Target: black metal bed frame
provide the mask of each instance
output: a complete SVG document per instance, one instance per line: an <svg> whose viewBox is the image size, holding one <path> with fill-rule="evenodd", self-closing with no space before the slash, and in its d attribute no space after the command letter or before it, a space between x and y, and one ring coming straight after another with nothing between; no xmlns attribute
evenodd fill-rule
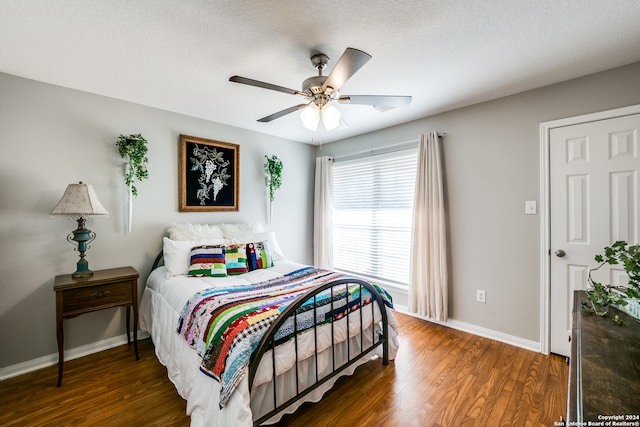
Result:
<svg viewBox="0 0 640 427"><path fill-rule="evenodd" d="M258 367L265 353L274 348L276 334L280 328L289 318L293 317L294 332L293 336L295 352L295 360L294 364L296 385L296 394L291 398L279 404L278 400L276 382L276 351L271 351L273 397L274 409L254 421L254 427L259 425L291 404L345 370L359 359L379 346L383 345L383 365L389 365L388 346L388 319L384 302L380 294L374 286L362 280L353 278L343 278L328 282L310 290L289 305L271 325L263 337L250 359L249 370L249 390L251 391ZM326 321L319 324L316 314L316 296L322 292L331 289L331 313L334 308L333 297L336 289L343 287L348 291L349 285L359 285L359 293L360 346L359 353L351 358L350 332L350 309L345 317L347 334L346 344L347 348L347 362L336 368L335 349L334 321L332 315L330 323L331 329L332 369L330 373L319 379L318 366L318 353L317 330L318 326L327 325ZM314 336L315 382L303 390L299 390L297 314L300 306L313 299L314 325L304 331L312 329ZM361 305L362 293L362 288L366 288L372 294L372 301L369 305L372 312L371 332L372 336L372 345L363 349L364 342L363 319L362 310L369 308ZM381 314L382 330L376 341L375 335L375 308L376 302Z"/></svg>
<svg viewBox="0 0 640 427"><path fill-rule="evenodd" d="M309 290L286 308L270 326L250 358L248 379L250 392L251 392L258 367L265 354L276 346L276 335L280 328L289 318L293 317L294 332L290 339L294 340L295 355L294 370L295 368L296 393L293 397L279 404L277 392L276 351L271 352L273 398L274 408L269 412L254 420L253 425L258 426L291 404L347 369L356 362L379 346L383 345L382 365L389 366L389 349L388 318L383 298L373 285L361 279L346 277L328 282ZM318 294L330 289L331 299L331 312L334 311L334 294L344 288L347 292L347 299L349 285L359 285L358 292L360 331L360 348L357 355L351 358L350 327L350 316L351 312L348 308L345 316L347 335L346 333L347 361L336 368L335 351L334 319L332 315L329 322L319 322L316 313L316 299ZM304 331L313 330L314 338L314 354L310 357L315 357L315 382L310 385L303 390L299 390L298 349L298 325L297 316L302 306L313 299L314 324ZM318 371L318 355L317 328L324 325L331 327L332 370L320 379ZM369 304L372 314L371 332L372 336L372 344L364 349L364 342L363 317L362 310L370 308L362 305L362 291L365 287L371 294L372 300ZM379 308L382 324L381 331L376 340L375 315L375 305ZM153 263L152 271L161 265L163 256L162 250Z"/></svg>

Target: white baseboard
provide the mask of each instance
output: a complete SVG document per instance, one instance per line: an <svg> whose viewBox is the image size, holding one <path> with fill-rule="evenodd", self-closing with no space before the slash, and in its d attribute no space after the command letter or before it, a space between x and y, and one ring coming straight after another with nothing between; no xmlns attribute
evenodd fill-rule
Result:
<svg viewBox="0 0 640 427"><path fill-rule="evenodd" d="M539 342L526 339L490 329L452 319L445 322L440 321L413 313L408 312L408 308L404 306L394 305L395 309L405 314L444 326L490 339L532 351L537 352L541 352L541 348Z"/></svg>
<svg viewBox="0 0 640 427"><path fill-rule="evenodd" d="M14 365L2 368L0 368L0 381L31 372L37 370L58 364L58 354L54 353ZM69 349L64 349L64 358L65 362L71 360L119 346L127 343L127 334L122 335L106 339L96 342ZM144 339L149 337L148 333L142 331L138 331L138 340Z"/></svg>

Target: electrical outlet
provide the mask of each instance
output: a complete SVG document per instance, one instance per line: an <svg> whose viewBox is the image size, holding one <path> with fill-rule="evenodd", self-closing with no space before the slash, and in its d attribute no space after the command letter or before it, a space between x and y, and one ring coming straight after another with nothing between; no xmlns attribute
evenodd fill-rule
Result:
<svg viewBox="0 0 640 427"><path fill-rule="evenodd" d="M476 301L480 303L486 303L486 291L484 290L479 290L479 288L476 292Z"/></svg>

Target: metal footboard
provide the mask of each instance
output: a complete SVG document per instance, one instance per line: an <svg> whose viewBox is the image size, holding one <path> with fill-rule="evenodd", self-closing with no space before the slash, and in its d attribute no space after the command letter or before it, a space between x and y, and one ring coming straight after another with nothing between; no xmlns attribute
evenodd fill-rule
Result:
<svg viewBox="0 0 640 427"><path fill-rule="evenodd" d="M249 367L249 388L251 392L258 367L266 353L271 350L273 400L274 409L253 421L256 427L297 400L331 379L355 363L359 359L379 346L383 346L382 364L389 365L388 318L383 298L374 286L363 280L352 278L340 278L326 283L308 291L295 302L290 304L276 320L272 323L260 342L256 350L251 357ZM354 313L347 303L346 322L346 346L347 361L336 368L335 351L335 343L334 326L335 321L333 314L330 321L318 322L316 302L317 295L330 289L331 300L330 313L334 312L334 295L344 290L348 298L349 293L348 288L353 285L358 286L358 298L360 331L360 348L357 355L351 357L350 313ZM282 326L289 318L293 318L293 335L290 339L294 340L295 360L293 368L295 372L296 394L291 398L279 403L276 366L276 334ZM298 315L302 306L309 301L313 301L313 325L303 331L313 330L315 350L311 358L315 357L315 382L308 386L303 390L299 390L298 345ZM318 350L317 331L320 326L327 325L329 322L331 329L331 349L332 355L331 372L319 379L318 366ZM371 309L371 345L364 348L363 311ZM375 308L377 304L381 316L382 330L376 338L375 317ZM363 288L370 292L373 301L364 307L362 304Z"/></svg>

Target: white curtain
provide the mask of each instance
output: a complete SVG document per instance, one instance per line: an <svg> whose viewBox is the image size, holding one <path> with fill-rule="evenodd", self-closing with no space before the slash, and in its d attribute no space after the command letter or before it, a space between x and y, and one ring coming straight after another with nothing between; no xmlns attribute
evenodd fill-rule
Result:
<svg viewBox="0 0 640 427"><path fill-rule="evenodd" d="M328 269L332 267L332 238L331 234L332 226L332 206L331 202L332 188L332 172L333 158L325 156L316 158L315 183L314 208L314 265L320 267Z"/></svg>
<svg viewBox="0 0 640 427"><path fill-rule="evenodd" d="M419 149L415 191L413 225L411 271L409 286L409 311L415 313L442 321L446 321L448 317L448 286L446 224L444 200L442 150L441 141L436 131L421 135Z"/></svg>

